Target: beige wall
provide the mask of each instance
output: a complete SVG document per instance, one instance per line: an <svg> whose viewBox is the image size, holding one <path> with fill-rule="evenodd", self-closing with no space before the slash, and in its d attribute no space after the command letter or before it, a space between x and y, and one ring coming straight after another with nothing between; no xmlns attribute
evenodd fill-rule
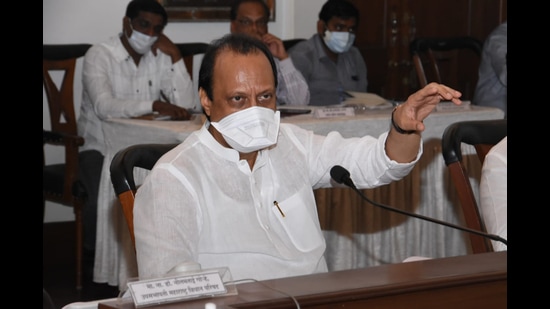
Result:
<svg viewBox="0 0 550 309"><path fill-rule="evenodd" d="M91 1L77 0L43 0L43 44L84 43L95 44L121 31L122 25L122 20L128 0L95 0ZM270 23L269 28L272 33L283 39L298 38L309 38L315 31L318 12L325 0L276 0L276 20ZM209 42L229 31L229 22L200 22L196 23L180 22L169 22L164 32L175 42ZM45 218L45 222L58 221L74 221L73 209L53 203L47 203ZM82 88L80 76L82 64L80 60L77 64L74 87L76 110L78 116ZM60 149L50 147L46 149L48 157L47 163L54 163L62 161L63 155ZM43 128L49 128L50 124L46 101L44 93L43 98ZM199 66L195 64L193 76L197 76ZM200 62L200 57L195 60Z"/></svg>

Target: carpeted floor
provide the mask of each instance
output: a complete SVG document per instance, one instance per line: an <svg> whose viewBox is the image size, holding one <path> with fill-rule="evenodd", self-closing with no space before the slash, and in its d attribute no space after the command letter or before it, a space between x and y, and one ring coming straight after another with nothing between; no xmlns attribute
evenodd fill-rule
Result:
<svg viewBox="0 0 550 309"><path fill-rule="evenodd" d="M43 224L43 287L50 296L56 309L59 309L68 304L74 302L95 300L116 297L118 294L118 287L95 283L91 281L93 262L93 258L89 254L85 256L84 269L83 287L80 292L76 290L75 253L75 229L73 220L68 222L55 222Z"/></svg>

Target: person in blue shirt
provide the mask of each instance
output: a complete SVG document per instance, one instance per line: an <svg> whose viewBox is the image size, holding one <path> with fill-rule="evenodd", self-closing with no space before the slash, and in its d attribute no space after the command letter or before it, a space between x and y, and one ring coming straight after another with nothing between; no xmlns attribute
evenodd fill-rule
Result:
<svg viewBox="0 0 550 309"><path fill-rule="evenodd" d="M358 48L353 45L359 21L359 12L355 6L347 1L329 0L322 6L317 23L317 33L307 40L298 43L288 50L296 67L302 74L308 83L310 94L310 105L331 105L340 104L345 98L345 91L367 92L367 71L366 64Z"/></svg>
<svg viewBox="0 0 550 309"><path fill-rule="evenodd" d="M482 53L478 74L478 80L472 101L474 105L497 107L504 111L504 118L507 118L507 20L492 31L484 43Z"/></svg>

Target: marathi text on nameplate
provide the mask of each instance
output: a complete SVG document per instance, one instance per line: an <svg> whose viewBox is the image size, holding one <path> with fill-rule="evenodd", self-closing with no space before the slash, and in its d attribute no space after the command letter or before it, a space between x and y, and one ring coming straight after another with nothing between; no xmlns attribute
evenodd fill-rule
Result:
<svg viewBox="0 0 550 309"><path fill-rule="evenodd" d="M192 298L196 298L207 297L226 293L227 291L219 273L210 271L211 272L197 273L186 275L181 275L169 277L131 282L127 283L130 290L136 307L141 307L155 304L159 304L179 301Z"/></svg>
<svg viewBox="0 0 550 309"><path fill-rule="evenodd" d="M317 118L329 118L336 117L355 116L355 111L353 107L329 107L325 108L319 108L314 110L314 117Z"/></svg>

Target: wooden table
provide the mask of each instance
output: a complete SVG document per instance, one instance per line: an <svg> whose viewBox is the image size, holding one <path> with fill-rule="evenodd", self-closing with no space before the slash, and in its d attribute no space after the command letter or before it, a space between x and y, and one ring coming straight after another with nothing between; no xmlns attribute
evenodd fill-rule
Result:
<svg viewBox="0 0 550 309"><path fill-rule="evenodd" d="M406 263L384 265L360 269L340 271L256 282L237 284L238 295L185 301L170 304L156 305L147 308L158 309L192 308L203 309L207 302L213 302L219 308L296 308L295 303L286 294L294 296L301 308L333 308L362 309L366 308L449 309L470 309L507 308L507 251L496 252L419 261ZM134 303L131 298L103 302L98 304L98 309L135 309Z"/></svg>

